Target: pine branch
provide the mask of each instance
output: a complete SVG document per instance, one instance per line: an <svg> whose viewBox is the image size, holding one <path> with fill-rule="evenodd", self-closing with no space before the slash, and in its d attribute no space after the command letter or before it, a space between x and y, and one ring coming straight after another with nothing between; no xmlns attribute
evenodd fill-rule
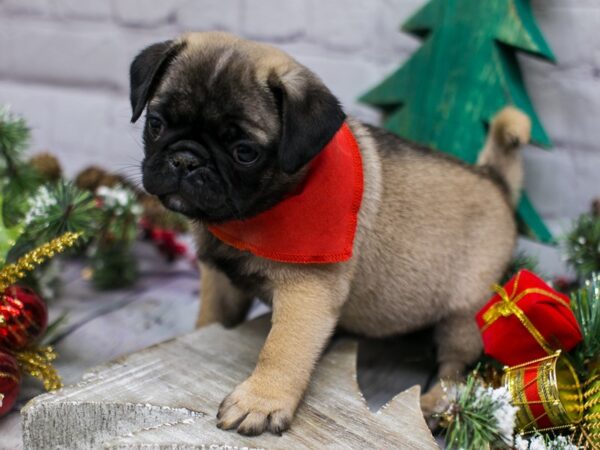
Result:
<svg viewBox="0 0 600 450"><path fill-rule="evenodd" d="M19 176L19 163L23 152L26 148L30 137L30 131L23 119L15 116L11 113L8 107L0 107L0 156L3 163L3 175L8 177Z"/></svg>
<svg viewBox="0 0 600 450"><path fill-rule="evenodd" d="M4 200L2 204L2 218L5 225L11 227L16 226L23 217L27 207L27 196L40 185L41 179L36 171L22 160L23 153L27 146L30 136L30 131L24 120L11 114L7 107L2 107L0 111L0 184Z"/></svg>
<svg viewBox="0 0 600 450"><path fill-rule="evenodd" d="M583 366L587 366L589 362L597 359L600 355L600 274L593 274L591 278L585 282L584 286L578 291L571 295L571 307L579 325L583 336L583 341L576 351L575 355L579 362Z"/></svg>
<svg viewBox="0 0 600 450"><path fill-rule="evenodd" d="M19 238L7 257L7 261L14 261L29 250L67 232L81 232L89 235L95 228L98 217L98 213L93 196L89 193L80 190L68 182L60 182L54 185L47 185L41 186L30 200L30 207L23 220L24 232Z"/></svg>
<svg viewBox="0 0 600 450"><path fill-rule="evenodd" d="M138 276L137 261L132 252L131 246L138 234L138 224L142 211L142 207L138 202L136 194L131 190L120 185L112 187L102 186L97 189L97 196L102 216L100 222L100 228L95 242L91 250L92 281L97 289L113 289L129 286L135 282Z"/></svg>
<svg viewBox="0 0 600 450"><path fill-rule="evenodd" d="M138 231L138 224L142 211L142 206L138 203L136 194L131 190L120 185L111 188L105 186L98 188L97 193L100 204L100 208L102 216L100 220L101 224L101 230L99 234L99 245L103 245L103 243L112 243L117 240L123 245L128 245L137 237Z"/></svg>
<svg viewBox="0 0 600 450"><path fill-rule="evenodd" d="M590 213L584 213L576 220L572 230L565 238L565 246L567 257L567 261L575 270L580 277L584 278L595 272L600 272L600 217Z"/></svg>
<svg viewBox="0 0 600 450"><path fill-rule="evenodd" d="M486 386L482 380L473 372L467 379L465 384L449 386L444 386L449 404L447 410L441 416L447 428L446 437L446 445L449 450L456 450L461 449L470 450L490 448L507 448L512 444L516 413L517 408L513 407L510 402L510 393L503 387L496 389Z"/></svg>
<svg viewBox="0 0 600 450"><path fill-rule="evenodd" d="M94 224L98 217L96 205L92 195L75 187L72 183L63 181L53 185L45 185L40 188L33 199L32 206L25 218L25 224L33 233L40 234L46 233L45 239L51 236L58 235L68 231L78 231L89 232L94 228Z"/></svg>

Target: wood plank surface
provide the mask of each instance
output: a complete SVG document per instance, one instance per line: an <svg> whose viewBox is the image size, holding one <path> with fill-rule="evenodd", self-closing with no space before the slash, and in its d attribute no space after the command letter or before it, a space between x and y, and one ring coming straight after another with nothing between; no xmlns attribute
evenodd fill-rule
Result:
<svg viewBox="0 0 600 450"><path fill-rule="evenodd" d="M305 448L374 448L433 449L437 446L422 417L419 406L419 387L412 388L394 397L390 403L375 414L370 411L359 390L356 379L356 342L351 339L339 339L330 348L319 365L308 393L298 412L292 428L281 437L268 434L252 438L217 429L215 416L220 400L250 374L268 329L268 318L262 318L245 324L233 330L227 330L215 325L130 355L87 375L86 381L58 392L34 398L23 410L25 449L77 449L96 448L119 449L164 448L175 449L204 448L209 445L274 449Z"/></svg>

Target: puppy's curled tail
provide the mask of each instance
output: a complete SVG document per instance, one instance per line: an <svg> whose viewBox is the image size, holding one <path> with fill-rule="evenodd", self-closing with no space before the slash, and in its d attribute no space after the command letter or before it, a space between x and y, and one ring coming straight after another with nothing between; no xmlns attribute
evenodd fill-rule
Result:
<svg viewBox="0 0 600 450"><path fill-rule="evenodd" d="M503 177L509 189L511 202L515 207L519 199L523 182L523 168L520 147L529 142L531 134L531 120L523 111L509 105L495 115L491 124L485 145L478 158L477 165L491 167Z"/></svg>

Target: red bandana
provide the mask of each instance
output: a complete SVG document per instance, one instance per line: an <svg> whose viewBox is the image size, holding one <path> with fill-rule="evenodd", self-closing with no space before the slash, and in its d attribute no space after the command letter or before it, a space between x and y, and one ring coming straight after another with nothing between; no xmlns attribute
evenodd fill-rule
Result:
<svg viewBox="0 0 600 450"><path fill-rule="evenodd" d="M363 176L362 161L358 145L348 125L345 122L332 139L311 163L305 180L299 190L270 209L247 220L227 222L223 224L208 227L209 231L219 239L229 245L241 250L246 250L258 256L281 262L294 263L332 263L345 261L351 258L359 211L363 193Z"/></svg>

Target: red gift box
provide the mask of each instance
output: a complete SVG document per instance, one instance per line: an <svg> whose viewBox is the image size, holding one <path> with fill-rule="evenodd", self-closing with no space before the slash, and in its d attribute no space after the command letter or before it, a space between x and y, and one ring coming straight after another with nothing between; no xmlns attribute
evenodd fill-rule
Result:
<svg viewBox="0 0 600 450"><path fill-rule="evenodd" d="M582 340L582 335L574 315L569 305L570 301L568 297L555 291L537 276L526 270L522 270L503 287L495 286L496 294L478 313L476 318L482 337L485 353L504 364L512 366L546 356L558 350L569 351Z"/></svg>

